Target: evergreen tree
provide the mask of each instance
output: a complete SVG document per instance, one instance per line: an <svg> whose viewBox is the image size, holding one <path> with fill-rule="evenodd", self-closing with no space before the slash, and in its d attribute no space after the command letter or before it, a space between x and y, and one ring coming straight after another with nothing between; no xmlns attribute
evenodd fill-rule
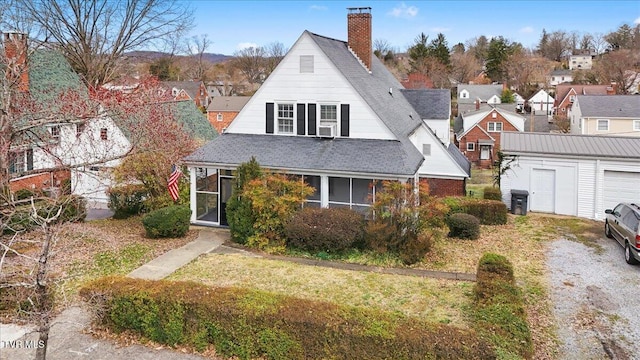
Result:
<svg viewBox="0 0 640 360"><path fill-rule="evenodd" d="M231 237L233 241L241 244L245 244L248 238L254 235L255 231L253 225L256 220L253 213L251 201L241 196L247 183L262 176L262 171L256 159L252 157L249 162L241 164L235 171L235 177L233 183L233 187L231 196L226 206L226 212L230 230Z"/></svg>

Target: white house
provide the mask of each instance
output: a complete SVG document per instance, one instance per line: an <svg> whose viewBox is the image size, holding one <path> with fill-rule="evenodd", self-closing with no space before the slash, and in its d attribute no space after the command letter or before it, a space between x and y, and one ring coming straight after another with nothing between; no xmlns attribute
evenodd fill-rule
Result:
<svg viewBox="0 0 640 360"><path fill-rule="evenodd" d="M465 194L465 181L469 176L469 164L454 146L446 146L406 98L401 85L372 52L370 8L356 8L348 15L349 33L347 42L326 37L305 31L223 134L184 159L190 170L192 222L205 225L226 225L226 204L230 195L233 169L255 157L262 167L299 175L302 180L317 190L307 200L307 206L346 207L363 211L370 206L378 188L378 180L427 181L433 195Z"/></svg>
<svg viewBox="0 0 640 360"><path fill-rule="evenodd" d="M619 202L640 202L640 138L536 133L504 132L502 136L502 151L507 156L516 158L501 179L501 189L504 202L510 207L511 190L528 190L528 211L542 212L576 216L593 219L604 219L604 210L612 208Z"/></svg>
<svg viewBox="0 0 640 360"><path fill-rule="evenodd" d="M593 60L591 54L579 54L577 55L570 55L568 61L570 70L588 70L592 68L593 64Z"/></svg>
<svg viewBox="0 0 640 360"><path fill-rule="evenodd" d="M543 89L541 89L528 99L528 103L531 107L531 111L535 114L542 114L553 115L553 105L555 100L556 99Z"/></svg>

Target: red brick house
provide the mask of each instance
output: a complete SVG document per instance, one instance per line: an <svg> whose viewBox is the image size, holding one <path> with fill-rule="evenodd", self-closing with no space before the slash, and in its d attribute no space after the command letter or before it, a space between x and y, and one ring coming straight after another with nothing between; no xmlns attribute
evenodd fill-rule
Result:
<svg viewBox="0 0 640 360"><path fill-rule="evenodd" d="M160 83L169 90L173 99L178 101L181 100L192 100L198 107L206 109L209 104L209 94L206 85L201 81L164 81Z"/></svg>
<svg viewBox="0 0 640 360"><path fill-rule="evenodd" d="M478 110L462 114L457 117L454 122L454 127L455 137L454 142L458 148L467 158L471 162L482 168L490 168L496 158L500 145L501 135L503 131L524 131L524 126L525 118L516 113L489 106L483 106Z"/></svg>
<svg viewBox="0 0 640 360"><path fill-rule="evenodd" d="M563 116L567 116L570 108L575 100L576 95L615 95L616 93L615 83L608 85L574 85L570 84L566 85L557 85L556 88L555 102L554 104L556 115Z"/></svg>
<svg viewBox="0 0 640 360"><path fill-rule="evenodd" d="M223 133L246 104L251 97L245 96L219 96L212 99L207 110L207 116L210 123L216 130L219 134Z"/></svg>

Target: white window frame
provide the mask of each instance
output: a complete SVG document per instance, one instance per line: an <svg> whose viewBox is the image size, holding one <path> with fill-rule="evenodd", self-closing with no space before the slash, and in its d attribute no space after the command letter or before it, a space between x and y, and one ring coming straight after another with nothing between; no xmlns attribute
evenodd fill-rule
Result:
<svg viewBox="0 0 640 360"><path fill-rule="evenodd" d="M375 203L377 188L382 185L376 179L360 178L356 178L350 177L342 179L349 179L349 200L348 202L332 200L328 200L327 204L329 208L334 207L347 207L351 209L355 208L369 208ZM362 180L369 181L374 183L370 190L371 202L365 203L360 203L353 199L353 192L354 180ZM328 192L327 199L331 196L332 190L329 184L327 188ZM330 176L327 178L341 178L337 177Z"/></svg>
<svg viewBox="0 0 640 360"><path fill-rule="evenodd" d="M634 120L633 123L633 131L640 131L640 120Z"/></svg>
<svg viewBox="0 0 640 360"><path fill-rule="evenodd" d="M475 151L475 143L471 142L466 143L467 151Z"/></svg>
<svg viewBox="0 0 640 360"><path fill-rule="evenodd" d="M492 112L492 118L495 119L497 118L497 113L496 112Z"/></svg>
<svg viewBox="0 0 640 360"><path fill-rule="evenodd" d="M596 122L596 131L609 131L609 119L597 119ZM601 129L601 123L604 124L606 124L606 128L605 129Z"/></svg>
<svg viewBox="0 0 640 360"><path fill-rule="evenodd" d="M487 127L487 131L490 132L499 132L503 131L503 122L488 122ZM498 128L499 126L499 130Z"/></svg>
<svg viewBox="0 0 640 360"><path fill-rule="evenodd" d="M223 121L223 114L221 113L217 113L217 121L219 122Z"/></svg>
<svg viewBox="0 0 640 360"><path fill-rule="evenodd" d="M277 133L282 134L291 135L295 133L295 115L296 117L295 104L293 103L278 103L276 107L276 117ZM289 109L284 107L291 107ZM284 115L291 115L287 116Z"/></svg>
<svg viewBox="0 0 640 360"><path fill-rule="evenodd" d="M59 125L54 125L49 128L50 132L52 138L57 139L59 139L61 134L61 126Z"/></svg>
<svg viewBox="0 0 640 360"><path fill-rule="evenodd" d="M318 124L323 126L330 125L335 125L337 126L340 120L339 118L340 116L338 108L339 108L338 104L325 103L323 104L319 104L318 109ZM323 118L323 108L326 107L331 107L335 108L335 119L331 119Z"/></svg>
<svg viewBox="0 0 640 360"><path fill-rule="evenodd" d="M86 128L86 123L82 122L76 124L76 137L78 137L83 133Z"/></svg>

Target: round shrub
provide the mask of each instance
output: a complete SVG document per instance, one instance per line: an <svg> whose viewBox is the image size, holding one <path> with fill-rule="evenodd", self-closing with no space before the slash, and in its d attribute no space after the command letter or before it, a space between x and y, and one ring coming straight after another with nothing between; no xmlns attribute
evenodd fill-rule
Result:
<svg viewBox="0 0 640 360"><path fill-rule="evenodd" d="M488 186L484 188L484 196L483 194L484 199L491 200L496 200L500 201L502 200L502 196L500 188L491 186Z"/></svg>
<svg viewBox="0 0 640 360"><path fill-rule="evenodd" d="M143 212L144 208L143 202L147 197L147 192L142 185L133 184L135 185L128 185L115 187L108 189L109 201L108 207L114 211L113 219L124 219L134 215L137 215Z"/></svg>
<svg viewBox="0 0 640 360"><path fill-rule="evenodd" d="M26 189L20 189L15 192L14 195L15 200L23 200L28 199L34 196L37 196L34 192L30 190L25 188Z"/></svg>
<svg viewBox="0 0 640 360"><path fill-rule="evenodd" d="M287 245L304 250L315 252L321 251L330 252L335 252L347 249L352 247L363 238L364 230L364 220L361 214L355 211L349 209L329 208L305 208L293 215L285 225L285 235L287 239Z"/></svg>
<svg viewBox="0 0 640 360"><path fill-rule="evenodd" d="M465 239L477 239L480 233L480 221L475 216L463 213L457 213L450 216L447 221L449 228L449 237L453 237Z"/></svg>
<svg viewBox="0 0 640 360"><path fill-rule="evenodd" d="M147 237L153 238L174 237L181 237L185 236L189 228L189 224L191 212L189 207L181 205L176 205L159 209L151 212L144 216L142 220L146 233Z"/></svg>

